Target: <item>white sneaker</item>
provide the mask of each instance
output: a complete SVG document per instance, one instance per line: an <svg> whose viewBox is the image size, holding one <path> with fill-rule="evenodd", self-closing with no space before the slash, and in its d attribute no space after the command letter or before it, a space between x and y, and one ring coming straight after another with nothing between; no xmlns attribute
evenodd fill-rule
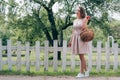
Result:
<svg viewBox="0 0 120 80"><path fill-rule="evenodd" d="M88 69L85 73L85 77L89 77L89 71Z"/></svg>
<svg viewBox="0 0 120 80"><path fill-rule="evenodd" d="M80 73L75 77L77 78L81 78L85 77L85 75L81 73Z"/></svg>

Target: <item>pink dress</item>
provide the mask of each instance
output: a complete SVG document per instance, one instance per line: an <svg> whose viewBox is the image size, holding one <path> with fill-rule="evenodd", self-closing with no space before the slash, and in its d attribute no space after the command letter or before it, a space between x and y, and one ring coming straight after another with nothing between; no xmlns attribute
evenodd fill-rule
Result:
<svg viewBox="0 0 120 80"><path fill-rule="evenodd" d="M80 33L83 31L81 29L83 25L83 19L76 19L75 21L74 19L73 26L74 31L72 35L71 49L73 54L82 54L89 53L90 49L89 51L89 42L83 42L80 37Z"/></svg>

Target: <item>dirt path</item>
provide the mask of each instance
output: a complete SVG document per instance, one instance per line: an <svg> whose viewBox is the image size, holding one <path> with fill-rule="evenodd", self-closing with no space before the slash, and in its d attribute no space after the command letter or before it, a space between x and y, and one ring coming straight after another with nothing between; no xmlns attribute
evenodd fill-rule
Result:
<svg viewBox="0 0 120 80"><path fill-rule="evenodd" d="M86 78L78 79L72 76L32 76L34 77L28 76L8 76L0 75L0 80L120 80L120 77L90 77Z"/></svg>

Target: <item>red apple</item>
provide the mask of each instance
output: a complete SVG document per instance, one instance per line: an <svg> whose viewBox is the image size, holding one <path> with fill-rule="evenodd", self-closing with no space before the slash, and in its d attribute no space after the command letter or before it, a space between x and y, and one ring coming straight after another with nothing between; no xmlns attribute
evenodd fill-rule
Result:
<svg viewBox="0 0 120 80"><path fill-rule="evenodd" d="M89 20L90 20L90 16L85 17Z"/></svg>

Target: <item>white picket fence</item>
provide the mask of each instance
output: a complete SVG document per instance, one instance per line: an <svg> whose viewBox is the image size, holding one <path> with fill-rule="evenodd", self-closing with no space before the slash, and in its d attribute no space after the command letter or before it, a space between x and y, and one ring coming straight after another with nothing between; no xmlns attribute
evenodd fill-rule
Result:
<svg viewBox="0 0 120 80"><path fill-rule="evenodd" d="M12 70L13 65L16 66L18 71L20 71L21 70L23 65L27 66L26 67L26 71L30 71L30 67L33 66L35 66L36 71L42 70L40 68L40 67L44 67L44 70L47 71L49 70L49 66L53 66L53 70L56 71L58 70L58 65L61 66L62 70L62 71L66 71L67 67L67 66L71 66L71 71L74 71L76 67L76 66L80 65L80 61L78 60L76 60L76 55L74 55L70 54L70 48L67 47L67 42L65 39L63 42L63 47L59 47L57 46L58 44L56 40L54 41L54 45L53 47L49 47L49 45L48 41L45 41L45 46L40 46L40 42L38 41L36 41L35 46L30 46L30 43L28 42L24 45L20 44L22 43L18 41L16 45L14 47L12 44L11 40L7 40L7 46L2 46L2 42L0 39L0 71L4 70L3 69L3 66L6 65L8 66L8 70ZM102 65L105 66L105 70L110 70L110 66L112 65L114 70L118 70L118 66L120 66L120 60L119 56L120 48L118 48L118 44L116 43L114 43L113 47L111 47L109 46L109 42L106 42L105 48L101 48L102 42L100 41L97 42L97 46L95 49L92 45L92 42L90 42L90 52L87 56L87 61L89 70L91 70L93 65L95 65L97 71L100 71L102 67ZM60 51L61 51L61 54L62 60L58 61L57 58L57 52ZM7 57L4 57L3 55L3 51L4 51L7 50ZM49 60L49 54L53 54L53 60ZM16 57L13 58L13 51L17 52L16 53ZM22 60L23 56L20 56L24 53L25 56L24 57L26 59L23 59ZM69 53L70 58L68 61L67 57ZM41 55L45 56L43 58L45 59L41 59ZM93 60L93 59L93 54L95 58L95 60ZM35 59L31 59L31 56L35 57L33 58ZM30 53L30 51L33 51L33 53ZM49 53L52 52L54 53ZM104 61L103 59L104 56ZM15 58L17 59L14 59Z"/></svg>

